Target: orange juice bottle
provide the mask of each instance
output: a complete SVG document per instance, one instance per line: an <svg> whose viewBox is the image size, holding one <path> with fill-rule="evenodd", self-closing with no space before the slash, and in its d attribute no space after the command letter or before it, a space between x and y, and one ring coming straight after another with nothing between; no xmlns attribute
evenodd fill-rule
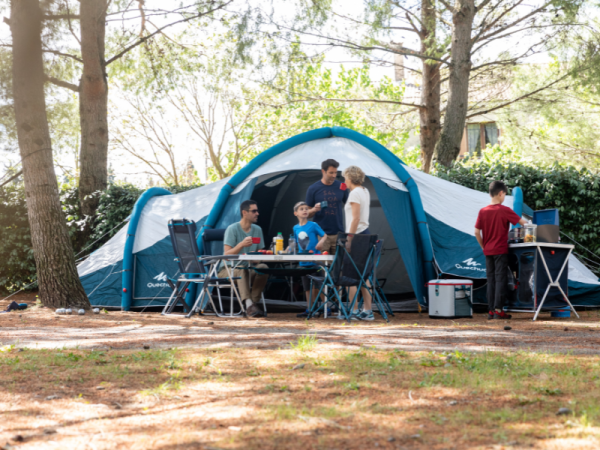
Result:
<svg viewBox="0 0 600 450"><path fill-rule="evenodd" d="M284 240L281 232L279 232L277 236L276 243L276 249L275 254L278 254L284 250Z"/></svg>

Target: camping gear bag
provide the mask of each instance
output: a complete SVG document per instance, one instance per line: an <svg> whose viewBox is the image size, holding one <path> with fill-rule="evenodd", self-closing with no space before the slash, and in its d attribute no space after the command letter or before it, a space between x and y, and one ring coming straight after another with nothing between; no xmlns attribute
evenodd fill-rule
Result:
<svg viewBox="0 0 600 450"><path fill-rule="evenodd" d="M429 317L442 319L461 318L472 318L473 314L472 307L472 280L460 279L445 279L441 280L432 280L427 283L429 296Z"/></svg>

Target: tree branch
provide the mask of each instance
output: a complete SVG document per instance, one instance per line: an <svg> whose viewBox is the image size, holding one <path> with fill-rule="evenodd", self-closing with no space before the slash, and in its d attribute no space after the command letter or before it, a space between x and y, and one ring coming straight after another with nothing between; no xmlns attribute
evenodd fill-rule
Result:
<svg viewBox="0 0 600 450"><path fill-rule="evenodd" d="M468 118L483 114L487 114L496 110L503 108L533 95L547 89L563 80L569 76L570 76L570 73L567 73L553 82L533 91L523 95L517 98L494 107L484 110L472 113L465 117Z"/></svg>
<svg viewBox="0 0 600 450"><path fill-rule="evenodd" d="M80 19L80 15L77 15L68 13L66 14L48 14L43 16L43 20L58 20L69 19L67 20L74 19Z"/></svg>
<svg viewBox="0 0 600 450"><path fill-rule="evenodd" d="M455 13L455 9L446 1L444 0L440 0L440 2L449 12L453 14Z"/></svg>
<svg viewBox="0 0 600 450"><path fill-rule="evenodd" d="M117 60L130 51L153 37L161 32L165 29L171 26L178 24L187 22L197 18L199 18L219 10L222 9L234 0L230 0L216 8L211 10L204 13L200 13L178 21L170 23L158 29L154 32L149 35L142 38L119 53L111 58L106 62L106 66Z"/></svg>
<svg viewBox="0 0 600 450"><path fill-rule="evenodd" d="M45 81L49 82L58 86L71 90L75 92L79 92L79 86L47 75L45 75Z"/></svg>
<svg viewBox="0 0 600 450"><path fill-rule="evenodd" d="M19 171L7 180L5 181L0 184L0 187L2 187L9 183L23 174L23 170L22 169Z"/></svg>
<svg viewBox="0 0 600 450"><path fill-rule="evenodd" d="M59 51L47 49L45 49L41 50L45 53L49 53L54 54L60 56L68 57L73 59L81 63L83 63L83 60L80 58L76 56L71 54L63 53Z"/></svg>

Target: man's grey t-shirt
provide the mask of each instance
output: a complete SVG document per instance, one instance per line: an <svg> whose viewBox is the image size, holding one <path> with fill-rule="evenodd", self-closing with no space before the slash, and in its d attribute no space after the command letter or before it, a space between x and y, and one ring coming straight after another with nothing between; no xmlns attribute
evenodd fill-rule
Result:
<svg viewBox="0 0 600 450"><path fill-rule="evenodd" d="M252 224L249 233L245 233L239 221L227 227L225 233L223 243L232 247L235 247L247 237L260 238L261 240L260 244L253 244L249 247L245 247L240 250L239 254L244 254L257 251L265 247L262 229L258 225ZM241 263L237 266L247 266L246 262ZM230 266L231 263L227 262Z"/></svg>

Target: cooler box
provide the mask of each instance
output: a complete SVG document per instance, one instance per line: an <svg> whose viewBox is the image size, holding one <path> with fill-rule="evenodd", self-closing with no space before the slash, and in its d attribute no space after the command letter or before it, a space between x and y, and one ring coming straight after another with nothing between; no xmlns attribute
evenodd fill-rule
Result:
<svg viewBox="0 0 600 450"><path fill-rule="evenodd" d="M432 280L427 283L429 296L429 318L449 319L454 318L472 318L473 313L472 308L472 280L450 279L452 280Z"/></svg>

